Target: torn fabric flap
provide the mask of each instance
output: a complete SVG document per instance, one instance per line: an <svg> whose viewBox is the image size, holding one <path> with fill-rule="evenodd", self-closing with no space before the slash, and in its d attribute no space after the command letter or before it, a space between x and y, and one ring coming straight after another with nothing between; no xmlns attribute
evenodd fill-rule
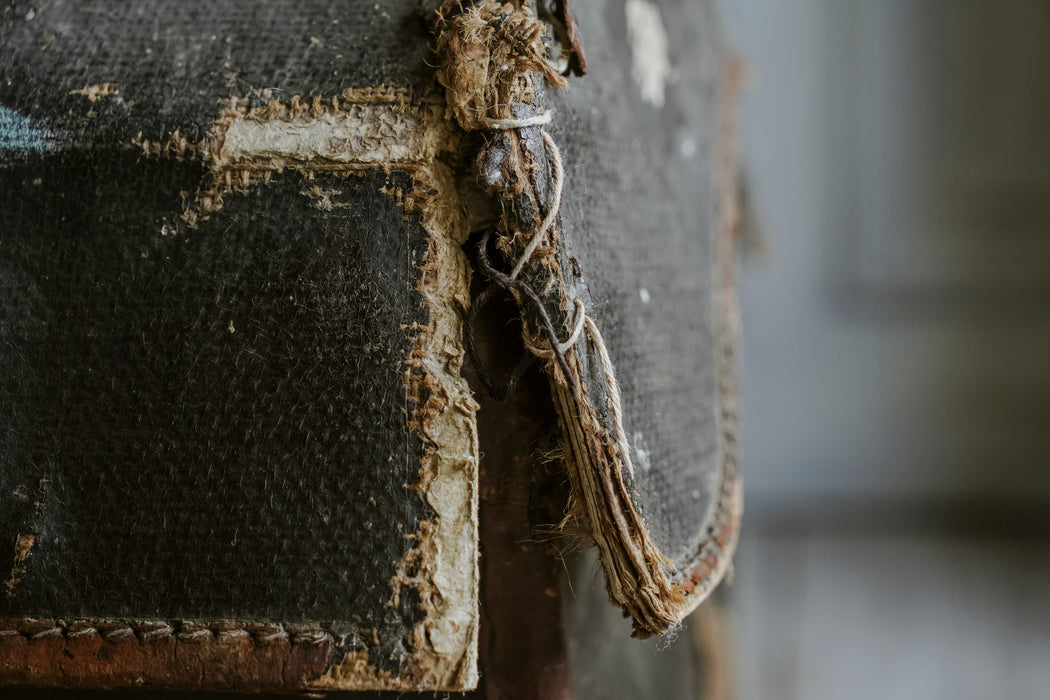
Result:
<svg viewBox="0 0 1050 700"><path fill-rule="evenodd" d="M626 15L587 42L588 65L603 67L569 84L552 64L548 28L523 4L487 1L446 21L440 30L438 79L446 89L447 116L465 131L484 133L476 158L477 179L501 212L495 240L506 266L498 270L481 251L482 271L516 298L522 311L524 347L545 361L560 422L573 499L565 523L588 533L599 549L611 600L633 618L636 637L663 633L696 607L725 575L733 554L742 506L736 451L736 393L733 365L736 313L732 280L733 154L697 145L729 144L734 88L733 65L704 7L693 3L667 4L668 18L649 2L642 13L629 1ZM653 84L633 85L639 67L667 61L671 45L683 67L673 90L661 81L658 101ZM599 26L611 11L581 7L580 27ZM642 80L665 80L649 71ZM641 29L648 41L635 39Z"/></svg>

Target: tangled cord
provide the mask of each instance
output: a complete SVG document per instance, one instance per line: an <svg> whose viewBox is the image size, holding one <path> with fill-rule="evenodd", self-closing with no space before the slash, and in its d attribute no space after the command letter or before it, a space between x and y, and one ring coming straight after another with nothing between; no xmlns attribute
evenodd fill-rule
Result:
<svg viewBox="0 0 1050 700"><path fill-rule="evenodd" d="M478 245L477 258L480 270L492 284L481 293L472 305L467 325L468 351L487 390L498 400L502 400L528 367L529 361L520 362L512 372L505 387L498 389L479 361L473 329L478 311L490 300L494 289L499 288L511 293L520 304L524 300L531 302L539 318L541 330L546 336L550 347L546 348L534 341L526 340L525 345L533 355L555 359L575 396L578 390L574 375L570 371L564 354L575 342L579 334L579 330L565 343L559 342L556 330L543 301L530 285L514 276L503 273L492 265L489 259L488 250L492 234L491 228L483 236ZM585 318L581 302L577 301L578 317ZM528 336L523 332L523 339Z"/></svg>
<svg viewBox="0 0 1050 700"><path fill-rule="evenodd" d="M533 339L523 330L524 345L534 356L555 360L574 396L578 397L578 384L568 365L565 354L577 341L583 328L586 315L582 300L575 299L576 319L572 333L566 341L560 341L544 302L530 285L519 278L521 271L543 242L555 221L560 209L563 188L564 172L559 149L547 133L543 131L542 135L552 167L553 194L545 216L508 274L496 269L489 260L489 244L492 233L491 229L484 234L478 245L477 258L480 270L493 285L485 289L472 305L467 324L467 345L478 374L490 395L502 401L520 378L530 363L527 359L518 363L503 387L497 386L479 359L473 329L478 311L491 299L493 289L497 287L509 292L520 304L527 301L533 305L539 318L540 329L546 337L541 340ZM492 130L505 130L545 125L551 121L550 111L522 119L490 119L486 123Z"/></svg>
<svg viewBox="0 0 1050 700"><path fill-rule="evenodd" d="M551 137L544 131L542 137L552 169L552 197L543 219L508 274L501 272L491 264L488 253L492 230L486 231L478 245L477 257L480 269L492 284L511 293L520 304L527 299L537 311L542 339L531 338L523 328L524 345L533 356L555 360L575 398L579 398L578 381L570 370L565 355L578 341L585 331L593 345L603 372L613 425L614 438L628 472L633 477L634 471L630 444L623 426L621 395L611 358L599 329L586 312L585 305L579 297L574 298L575 319L570 337L561 341L543 301L531 286L519 279L521 271L545 240L559 213L562 200L564 172L560 151ZM478 311L491 297L494 287L490 286L480 294L472 306L467 325L468 350L486 388L493 397L502 400L518 381L530 363L528 358L518 363L503 388L497 388L479 361L472 328ZM547 111L527 118L490 120L486 124L492 129L503 130L545 125L551 121L551 113Z"/></svg>

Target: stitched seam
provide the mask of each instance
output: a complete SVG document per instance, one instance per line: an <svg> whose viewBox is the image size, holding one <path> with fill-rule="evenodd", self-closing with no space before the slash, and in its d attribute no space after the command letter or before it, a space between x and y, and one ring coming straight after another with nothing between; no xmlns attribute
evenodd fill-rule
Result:
<svg viewBox="0 0 1050 700"><path fill-rule="evenodd" d="M258 624L223 621L200 623L184 620L165 621L161 620L124 621L114 620L76 620L72 621L30 618L7 620L0 630L0 641L20 637L32 643L57 638L71 640L95 637L112 644L135 639L142 644L172 639L187 643L227 643L247 639L256 645L264 646L281 641L297 644L319 645L335 641L333 634L325 628L291 624Z"/></svg>

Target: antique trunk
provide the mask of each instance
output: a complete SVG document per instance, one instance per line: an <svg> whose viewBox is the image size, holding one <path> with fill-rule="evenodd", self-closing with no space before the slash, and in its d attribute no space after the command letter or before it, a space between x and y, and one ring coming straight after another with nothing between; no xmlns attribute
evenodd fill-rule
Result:
<svg viewBox="0 0 1050 700"><path fill-rule="evenodd" d="M742 505L735 447L732 106L737 74L710 2L419 2L415 0L237 2L13 3L0 12L0 538L7 550L0 607L0 684L246 690L464 690L479 683L479 603L490 608L488 639L502 639L500 625L524 624L501 593L512 570L555 561L548 546L523 556L512 543L534 533L596 544L611 600L633 618L636 637L663 634L707 596L729 566ZM494 643L482 661L497 678L502 653ZM493 497L543 507L503 508ZM521 595L543 597L539 582Z"/></svg>

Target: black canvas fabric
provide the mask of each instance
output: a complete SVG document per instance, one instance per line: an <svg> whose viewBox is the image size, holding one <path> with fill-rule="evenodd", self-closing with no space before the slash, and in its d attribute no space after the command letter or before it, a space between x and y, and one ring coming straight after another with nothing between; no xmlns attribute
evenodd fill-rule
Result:
<svg viewBox="0 0 1050 700"><path fill-rule="evenodd" d="M145 158L136 143L179 133L191 140L204 138L229 95L244 95L250 104L388 83L412 87L428 79L426 35L406 3L297 3L51 3L41 10L26 2L6 6L0 21L0 391L0 535L9 553L19 533L35 533L36 540L17 583L0 600L0 617L245 619L322 623L347 645L369 649L373 664L397 674L397 648L425 612L409 587L392 609L391 580L412 541L404 537L433 513L419 494L404 487L419 477L422 438L408 429L404 371L411 324L427 322L427 312L415 291L427 240L419 222L380 189L414 186L405 174L377 171L358 176L279 174L235 197L193 229L179 219L205 175L199 161ZM326 212L302 192L312 187L338 189L344 206ZM95 98L84 87L108 84L116 94Z"/></svg>
<svg viewBox="0 0 1050 700"><path fill-rule="evenodd" d="M0 43L5 58L0 66L0 104L30 119L40 119L61 142L98 143L103 135L113 144L127 142L139 135L156 141L176 130L191 141L205 137L220 108L219 100L238 95L259 106L271 99L339 95L344 89L386 85L418 90L431 86L428 38L414 3L392 0L334 3L321 0L278 0L274 2L221 2L148 0L134 3L51 2L46 5L18 0L0 9ZM86 117L84 87L113 83L119 91L114 99L92 101L92 115Z"/></svg>
<svg viewBox="0 0 1050 700"><path fill-rule="evenodd" d="M594 308L592 313L608 345L622 391L625 429L633 447L633 497L657 546L683 570L688 570L714 515L722 485L725 454L722 438L720 373L723 369L720 259L718 253L720 203L717 198L718 143L725 103L722 95L726 50L712 3L657 3L667 35L668 55L677 77L666 85L664 105L657 107L644 99L632 71L634 60L622 3L582 4L575 8L582 26L601 28L587 35L588 76L572 80L569 89L546 91L557 116L550 130L562 149L566 170L565 199L561 209L568 252L579 262Z"/></svg>
<svg viewBox="0 0 1050 700"><path fill-rule="evenodd" d="M3 599L3 612L46 616L252 617L293 621L385 617L383 592L407 546L401 531L413 532L426 507L401 485L417 477L422 445L406 428L402 359L408 353L404 325L425 320L425 310L412 291L416 273L407 263L425 242L418 222L401 223L402 211L377 190L390 179L382 172L328 183L350 194L348 209L322 212L298 193L305 185L296 173L235 199L196 230L164 233L163 214L178 214L179 168L78 155L32 158L0 171L0 197L9 225L3 238L3 431L0 526L5 533L36 532L39 539L16 594Z"/></svg>

